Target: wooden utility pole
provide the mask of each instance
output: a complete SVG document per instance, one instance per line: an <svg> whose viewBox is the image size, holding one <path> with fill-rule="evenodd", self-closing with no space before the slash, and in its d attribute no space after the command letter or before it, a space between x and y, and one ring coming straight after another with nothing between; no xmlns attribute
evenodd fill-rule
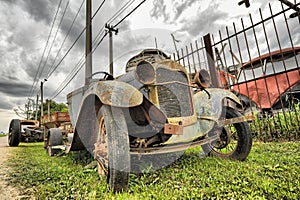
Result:
<svg viewBox="0 0 300 200"><path fill-rule="evenodd" d="M86 60L85 79L85 85L89 85L89 79L91 78L92 74L92 36L92 4L91 0L86 0Z"/></svg>
<svg viewBox="0 0 300 200"><path fill-rule="evenodd" d="M44 83L42 80L40 88L41 94L41 110L40 123L40 124L44 123L41 121L41 117L43 116L43 83Z"/></svg>
<svg viewBox="0 0 300 200"><path fill-rule="evenodd" d="M43 85L46 80L47 82L47 79L44 79L44 81L41 81L40 92L41 90L41 116L40 119L41 119L42 116L44 115L43 110L43 92L44 94L43 89ZM40 121L40 124L43 124L44 122L40 120Z"/></svg>
<svg viewBox="0 0 300 200"><path fill-rule="evenodd" d="M37 120L38 109L38 105L39 95L37 95L36 102L35 115L35 120Z"/></svg>
<svg viewBox="0 0 300 200"><path fill-rule="evenodd" d="M48 120L51 121L50 116L50 108L51 100L48 100L47 98L47 104L48 110L47 108L48 112Z"/></svg>
<svg viewBox="0 0 300 200"><path fill-rule="evenodd" d="M107 30L109 34L109 73L113 76L114 71L113 68L113 33L114 31L117 36L118 30L119 29L114 29L114 27L108 24L106 24L105 27Z"/></svg>

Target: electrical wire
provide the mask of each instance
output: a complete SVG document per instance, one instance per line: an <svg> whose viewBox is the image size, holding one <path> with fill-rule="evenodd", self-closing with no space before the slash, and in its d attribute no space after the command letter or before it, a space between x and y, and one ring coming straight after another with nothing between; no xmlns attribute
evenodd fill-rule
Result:
<svg viewBox="0 0 300 200"><path fill-rule="evenodd" d="M57 53L55 59L54 57L54 61L53 61L51 66L48 71L47 75L47 79L49 79L51 75L52 75L59 65L56 65L55 68L53 68L56 61L66 41L68 37L69 36L72 29L76 20L85 1L86 0L83 0L72 22L64 39L60 47L60 48Z"/></svg>
<svg viewBox="0 0 300 200"><path fill-rule="evenodd" d="M44 48L42 56L40 60L38 68L34 78L34 81L31 88L30 93L30 97L28 98L31 98L34 92L35 85L36 85L38 81L37 76L39 73L39 72L43 59L45 53L51 36L57 16L62 2L62 0L60 0L60 1L55 14L51 27L50 32L49 32L45 47Z"/></svg>
<svg viewBox="0 0 300 200"><path fill-rule="evenodd" d="M80 33L72 44L69 48L65 54L56 65L49 76L50 77L54 72L61 64L63 61L67 56L73 48L83 34L86 30L86 26ZM103 5L106 0L103 0L101 4L100 4L98 8L94 14L92 18L96 16L96 15Z"/></svg>
<svg viewBox="0 0 300 200"><path fill-rule="evenodd" d="M52 50L54 44L59 30L60 30L60 27L62 23L66 13L66 11L69 5L69 0L68 1L66 5L64 11L63 9L63 13L58 26L53 39L52 42L52 43L49 49L48 54L45 61L44 60L44 64L38 76L37 80L40 80L43 74L45 67L47 63Z"/></svg>
<svg viewBox="0 0 300 200"><path fill-rule="evenodd" d="M116 27L120 24L128 17L139 8L142 4L146 2L146 0L144 0L139 4L130 12L124 17L116 24L113 26Z"/></svg>
<svg viewBox="0 0 300 200"><path fill-rule="evenodd" d="M58 88L51 96L53 96L49 99L53 99L52 100L58 96L70 83L79 72L82 68L84 66L85 62L84 60L85 56L83 55L77 64L67 78L62 82ZM134 1L130 0L116 13L120 13L119 14L115 14L109 21L111 22L113 21L123 13L135 0ZM145 2L147 1L145 0L144 0L141 2L132 10L117 23L113 26L116 27L119 25L134 12ZM95 51L103 41L104 39L108 34L108 32L105 32L105 33L93 49L91 53L93 54ZM103 34L104 30L104 28L101 28L97 36ZM93 42L94 43L96 42L96 38ZM85 27L84 31L86 29ZM131 3L130 5L128 4Z"/></svg>
<svg viewBox="0 0 300 200"><path fill-rule="evenodd" d="M117 18L130 6L136 1L134 0L128 0L130 1L127 1L127 3L125 3L112 17L106 22L110 24L111 23Z"/></svg>
<svg viewBox="0 0 300 200"><path fill-rule="evenodd" d="M66 13L66 11L69 6L69 1L68 1L63 12L62 16L54 36L52 43L48 52L48 54L45 61L40 74L39 77L41 77L44 71L46 65L50 56L52 49L56 39L61 26Z"/></svg>
<svg viewBox="0 0 300 200"><path fill-rule="evenodd" d="M49 98L52 100L58 96L68 85L75 77L79 72L85 64L85 55L83 55L79 61L73 69L65 79L51 96L53 97ZM109 33L105 33L97 44L99 46L100 44L104 39L107 35ZM91 53L93 54L96 49L95 47Z"/></svg>

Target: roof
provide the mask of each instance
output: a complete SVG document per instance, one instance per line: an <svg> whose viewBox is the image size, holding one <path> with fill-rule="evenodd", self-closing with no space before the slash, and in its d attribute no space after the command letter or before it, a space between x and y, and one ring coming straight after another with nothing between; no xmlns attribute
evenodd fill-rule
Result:
<svg viewBox="0 0 300 200"><path fill-rule="evenodd" d="M279 50L274 51L270 53L267 53L253 59L252 59L244 64L242 67L242 68L246 68L259 62L261 62L261 60L263 60L272 56L280 55L281 56L283 54L289 53L295 51L296 53L300 52L300 46L292 48L287 48Z"/></svg>

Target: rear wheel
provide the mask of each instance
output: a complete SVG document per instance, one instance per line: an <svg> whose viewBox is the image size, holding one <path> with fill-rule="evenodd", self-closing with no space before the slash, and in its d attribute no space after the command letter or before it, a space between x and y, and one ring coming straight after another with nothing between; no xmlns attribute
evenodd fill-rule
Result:
<svg viewBox="0 0 300 200"><path fill-rule="evenodd" d="M20 142L21 132L21 127L20 120L18 119L13 119L10 124L9 128L9 132L8 139L9 146L18 146Z"/></svg>
<svg viewBox="0 0 300 200"><path fill-rule="evenodd" d="M97 161L99 176L107 175L107 180L110 188L115 192L120 192L127 191L129 182L130 162L129 145L129 141L127 127L125 119L121 109L119 108L111 107L104 105L99 110L98 118L99 126L97 143L95 143L95 147L94 156Z"/></svg>
<svg viewBox="0 0 300 200"><path fill-rule="evenodd" d="M202 146L204 152L208 155L219 156L219 157L230 158L243 161L248 155L251 149L252 145L252 138L250 128L247 122L242 122L240 123L229 124L220 129L221 133L220 134L219 140L213 143L209 143ZM226 119L228 119L242 116L238 111L233 109L229 107L226 107Z"/></svg>
<svg viewBox="0 0 300 200"><path fill-rule="evenodd" d="M48 130L47 144L46 151L49 156L53 156L62 150L59 149L52 148L54 147L63 144L62 135L61 129L57 128L52 128Z"/></svg>

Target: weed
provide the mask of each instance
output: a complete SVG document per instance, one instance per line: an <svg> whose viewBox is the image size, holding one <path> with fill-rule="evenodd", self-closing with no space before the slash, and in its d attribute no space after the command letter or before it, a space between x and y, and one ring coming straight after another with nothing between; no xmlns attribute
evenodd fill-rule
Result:
<svg viewBox="0 0 300 200"><path fill-rule="evenodd" d="M255 143L249 156L246 161L242 162L213 157L199 158L200 147L188 150L184 155L171 165L162 169L153 172L147 171L143 174L131 174L129 192L116 195L109 191L105 176L100 178L99 177L96 169L85 168L85 165L90 161L90 157L82 156L86 154L84 152L77 156L76 153L69 154L59 157L48 157L44 151L41 143L21 144L19 148L14 149L15 156L9 160L8 164L12 169L9 175L11 184L25 187L24 193L35 195L37 199L300 199L300 178L299 174L300 156L300 142L288 142L284 143Z"/></svg>
<svg viewBox="0 0 300 200"><path fill-rule="evenodd" d="M250 125L254 139L265 142L276 141L292 141L299 140L300 124L299 122L300 118L300 103L294 105L293 109L288 111L282 110L276 113L271 114L269 113L264 113L262 114L256 111L253 112L255 119Z"/></svg>

